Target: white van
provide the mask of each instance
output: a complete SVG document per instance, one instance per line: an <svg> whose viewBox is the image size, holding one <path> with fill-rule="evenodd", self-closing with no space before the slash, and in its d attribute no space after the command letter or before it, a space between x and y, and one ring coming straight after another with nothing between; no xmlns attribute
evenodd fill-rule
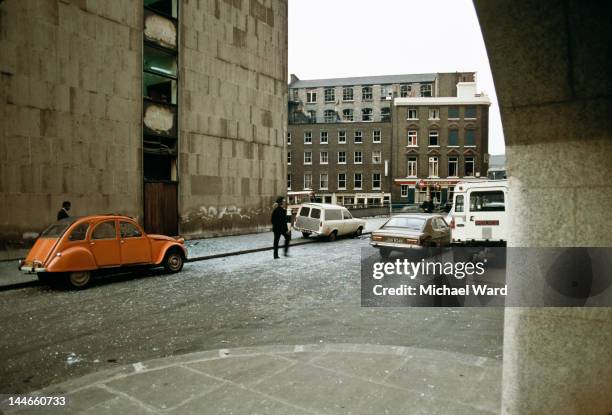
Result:
<svg viewBox="0 0 612 415"><path fill-rule="evenodd" d="M480 180L482 181L462 182L457 183L454 190L454 197L452 209L449 213L452 241L453 245L505 245L508 238L508 180Z"/></svg>
<svg viewBox="0 0 612 415"><path fill-rule="evenodd" d="M295 220L294 229L301 232L306 239L309 235L321 236L325 236L331 241L335 240L338 236L347 235L359 236L365 228L366 223L365 220L353 218L349 211L344 207L338 205L314 203L307 203L300 206L298 213Z"/></svg>

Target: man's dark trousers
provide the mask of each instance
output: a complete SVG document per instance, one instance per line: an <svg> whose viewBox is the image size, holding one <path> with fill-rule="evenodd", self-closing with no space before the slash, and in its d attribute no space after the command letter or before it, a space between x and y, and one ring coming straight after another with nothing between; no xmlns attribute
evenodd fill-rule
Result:
<svg viewBox="0 0 612 415"><path fill-rule="evenodd" d="M278 259L278 253L279 243L281 235L284 237L284 253L286 256L288 251L289 245L289 237L288 233L278 232L274 231L274 257Z"/></svg>

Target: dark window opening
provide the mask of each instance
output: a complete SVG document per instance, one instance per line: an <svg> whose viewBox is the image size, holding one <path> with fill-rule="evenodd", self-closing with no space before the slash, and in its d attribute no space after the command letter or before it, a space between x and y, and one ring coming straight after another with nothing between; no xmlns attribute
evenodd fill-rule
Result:
<svg viewBox="0 0 612 415"><path fill-rule="evenodd" d="M175 55L158 48L146 45L144 47L144 71L167 77L176 78L177 76L177 59Z"/></svg>
<svg viewBox="0 0 612 415"><path fill-rule="evenodd" d="M171 181L176 179L176 160L174 157L163 155L145 153L143 157L144 165L144 179L151 181Z"/></svg>
<svg viewBox="0 0 612 415"><path fill-rule="evenodd" d="M161 14L163 14L174 18L178 18L177 0L144 0L144 6Z"/></svg>
<svg viewBox="0 0 612 415"><path fill-rule="evenodd" d="M149 153L167 155L177 155L177 140L173 138L162 137L148 136L143 137L143 150L145 153Z"/></svg>
<svg viewBox="0 0 612 415"><path fill-rule="evenodd" d="M145 72L143 75L143 88L144 98L163 103L176 105L177 101L177 84L175 80L150 73Z"/></svg>

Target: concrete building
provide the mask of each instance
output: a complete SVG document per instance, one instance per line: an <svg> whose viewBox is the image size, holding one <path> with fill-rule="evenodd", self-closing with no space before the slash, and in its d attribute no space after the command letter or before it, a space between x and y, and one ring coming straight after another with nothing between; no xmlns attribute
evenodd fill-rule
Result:
<svg viewBox="0 0 612 415"><path fill-rule="evenodd" d="M459 82L457 86L457 96L444 97L399 98L394 100L394 109L392 113L394 136L392 152L394 158L392 174L394 178L392 197L394 203L419 203L430 197L436 202L443 204L452 199L454 185L461 180L487 177L488 151L488 112L491 102L486 95L476 93L476 82Z"/></svg>
<svg viewBox="0 0 612 415"><path fill-rule="evenodd" d="M287 81L287 0L118 0L110 6L108 2L59 0L0 1L0 118L0 205L0 253L24 247L26 237L44 229L54 218L63 200L71 200L74 215L114 212L135 216L149 231L196 236L246 232L266 227L274 195L285 193L285 153Z"/></svg>
<svg viewBox="0 0 612 415"><path fill-rule="evenodd" d="M436 164L454 160L456 170L470 168L471 178L481 171L486 175L486 168L481 170L486 157L488 134L488 109L480 109L480 105L489 103L486 97L475 97L475 72L380 76L315 80L300 80L293 74L289 89L288 168L288 186L291 191L313 190L316 198L327 202L362 205L375 205L392 201L396 203L415 203L425 199L429 193L439 201L447 198L448 184L439 182L448 175L446 167L438 170L434 176L427 174L428 158L436 158ZM425 137L436 132L437 141L431 145L423 138L418 144L416 137L408 149L406 140L409 130ZM436 180L414 193L418 178ZM447 130L451 132L456 143L448 145ZM420 166L407 172L408 162L414 162ZM423 113L411 114L416 107ZM451 119L448 123L449 109L452 104ZM412 118L408 120L408 104ZM456 177L465 176L454 171ZM433 115L428 117L430 106Z"/></svg>

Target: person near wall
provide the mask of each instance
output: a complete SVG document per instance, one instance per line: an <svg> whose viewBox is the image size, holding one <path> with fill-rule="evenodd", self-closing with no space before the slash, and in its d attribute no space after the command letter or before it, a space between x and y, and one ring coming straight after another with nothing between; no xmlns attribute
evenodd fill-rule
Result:
<svg viewBox="0 0 612 415"><path fill-rule="evenodd" d="M430 196L428 196L427 200L422 203L420 207L426 213L432 213L434 209L434 204L432 201Z"/></svg>
<svg viewBox="0 0 612 415"><path fill-rule="evenodd" d="M286 210L283 206L284 201L284 197L278 197L274 206L271 218L274 236L274 259L278 259L278 248L281 235L284 237L284 255L287 257L288 253L290 236L288 231L287 222L287 215Z"/></svg>
<svg viewBox="0 0 612 415"><path fill-rule="evenodd" d="M57 215L57 219L58 221L69 217L69 213L68 213L71 207L71 203L68 201L64 201L62 204L62 208L58 211Z"/></svg>

